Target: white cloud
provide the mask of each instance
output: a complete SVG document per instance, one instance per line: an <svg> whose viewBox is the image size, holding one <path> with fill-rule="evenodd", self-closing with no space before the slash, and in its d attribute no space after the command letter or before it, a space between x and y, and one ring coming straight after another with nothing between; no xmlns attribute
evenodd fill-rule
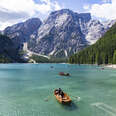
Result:
<svg viewBox="0 0 116 116"><path fill-rule="evenodd" d="M102 0L103 3L110 3L112 1L110 0Z"/></svg>
<svg viewBox="0 0 116 116"><path fill-rule="evenodd" d="M14 24L29 18L31 17L35 17L41 15L39 14L44 15L49 15L47 14L53 10L57 10L61 9L61 6L57 3L59 2L53 1L55 2L51 2L51 0L40 0L41 3L35 3L34 0L0 0L0 29L4 29L3 28L12 24Z"/></svg>
<svg viewBox="0 0 116 116"><path fill-rule="evenodd" d="M88 4L86 4L82 7L86 10L88 10L90 7L90 5Z"/></svg>
<svg viewBox="0 0 116 116"><path fill-rule="evenodd" d="M102 4L94 4L91 6L92 7L86 10L92 14L92 16L99 18L102 18L107 20L111 19L109 20L116 19L116 0L111 0L111 2L110 3L106 3L110 0L106 0L104 1L108 1Z"/></svg>
<svg viewBox="0 0 116 116"><path fill-rule="evenodd" d="M52 2L49 0L39 0L43 3L42 4L38 4L36 5L36 9L38 9L38 11L44 14L45 14L52 11L53 10L60 10L61 8L61 7L58 3L57 1Z"/></svg>
<svg viewBox="0 0 116 116"><path fill-rule="evenodd" d="M61 7L56 0L53 5L54 6L54 10L59 10L63 8L63 6Z"/></svg>
<svg viewBox="0 0 116 116"><path fill-rule="evenodd" d="M7 22L1 22L0 20L0 28L1 30L7 27L8 26L10 26L14 23L12 22L13 23Z"/></svg>

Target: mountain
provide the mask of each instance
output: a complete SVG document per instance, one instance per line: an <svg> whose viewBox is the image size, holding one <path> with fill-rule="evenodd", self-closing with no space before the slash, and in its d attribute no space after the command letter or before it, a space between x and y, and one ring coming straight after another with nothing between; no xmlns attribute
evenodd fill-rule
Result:
<svg viewBox="0 0 116 116"><path fill-rule="evenodd" d="M79 14L67 9L61 9L63 10L56 11L51 13L47 19L40 27L38 30L38 33L36 34L36 38L30 40L29 45L29 49L37 53L51 56L60 57L67 57L81 50L87 46L90 45L94 44L98 39L104 35L104 34L110 27L113 23L109 22L103 24L99 21L97 20L93 20L90 13L81 13Z"/></svg>
<svg viewBox="0 0 116 116"><path fill-rule="evenodd" d="M106 29L108 29L112 27L116 22L116 18L115 20L109 20L102 23Z"/></svg>
<svg viewBox="0 0 116 116"><path fill-rule="evenodd" d="M1 35L0 33L0 63L4 63L17 62L23 62L23 61L20 57L19 51L13 46L15 46L11 39L8 37L4 35Z"/></svg>
<svg viewBox="0 0 116 116"><path fill-rule="evenodd" d="M26 42L28 42L30 39L32 34L35 33L36 33L36 32L42 23L40 19L36 18L31 18L33 19L30 19L24 22L16 24L12 26L8 27L3 31L5 35L6 35L10 38L12 38L12 40L15 44L15 47L19 49L21 49L23 47L23 43Z"/></svg>
<svg viewBox="0 0 116 116"><path fill-rule="evenodd" d="M103 22L98 21L100 20L94 20L92 19L84 25L82 29L82 32L85 36L85 38L88 43L88 45L92 45L92 44L96 43L96 41L100 39L107 31L108 30L112 27L113 24L115 24L116 20L107 21Z"/></svg>
<svg viewBox="0 0 116 116"><path fill-rule="evenodd" d="M89 13L83 13L79 14L67 9L63 9L63 10L56 11L51 13L47 19L41 26L38 31L37 38L30 41L29 49L32 51L42 54L47 55L52 55L58 57L62 57L66 56L66 57L76 52L77 52L86 46L86 43L85 36L82 32L81 30L81 26L82 26L88 22L90 21L91 17Z"/></svg>
<svg viewBox="0 0 116 116"><path fill-rule="evenodd" d="M86 28L85 38L88 42L89 45L91 45L95 43L99 38L101 38L106 31L107 30L101 22L97 20L90 20L86 25L85 30Z"/></svg>
<svg viewBox="0 0 116 116"><path fill-rule="evenodd" d="M99 39L96 43L91 46L90 46L87 48L86 48L78 53L70 57L69 60L70 63L88 64L104 64L115 63L116 65L116 24L114 24L104 35L103 37Z"/></svg>
<svg viewBox="0 0 116 116"><path fill-rule="evenodd" d="M102 23L101 22L97 20L93 20L90 13L77 13L72 11L68 9L63 9L61 10L52 12L44 22L42 23L40 19L36 18L33 18L21 23L8 27L3 31L5 35L6 35L12 39L16 48L17 49L21 50L25 50L24 47L25 47L24 44L26 41L27 47L30 51L35 52L39 54L56 57L59 58L64 57L68 57L75 53L76 53L88 46L94 44L98 39L102 37L107 30L113 25L116 20L110 21L109 21Z"/></svg>

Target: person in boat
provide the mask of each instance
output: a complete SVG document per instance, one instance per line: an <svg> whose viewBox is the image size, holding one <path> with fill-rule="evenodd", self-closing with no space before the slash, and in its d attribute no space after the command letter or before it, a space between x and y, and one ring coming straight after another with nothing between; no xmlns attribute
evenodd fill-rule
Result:
<svg viewBox="0 0 116 116"><path fill-rule="evenodd" d="M67 72L66 76L70 76L69 72L68 74Z"/></svg>
<svg viewBox="0 0 116 116"><path fill-rule="evenodd" d="M55 92L55 94L59 94L59 89L56 89Z"/></svg>
<svg viewBox="0 0 116 116"><path fill-rule="evenodd" d="M66 76L70 76L70 74L68 73L60 72L59 75Z"/></svg>
<svg viewBox="0 0 116 116"><path fill-rule="evenodd" d="M59 88L58 94L61 95L62 99L64 96L64 94L61 88Z"/></svg>

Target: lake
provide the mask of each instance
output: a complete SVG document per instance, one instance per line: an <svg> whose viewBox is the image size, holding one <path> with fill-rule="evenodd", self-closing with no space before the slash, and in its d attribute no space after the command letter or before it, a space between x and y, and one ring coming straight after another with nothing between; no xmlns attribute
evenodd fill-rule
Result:
<svg viewBox="0 0 116 116"><path fill-rule="evenodd" d="M59 64L0 64L0 116L65 116L116 116L116 70L114 69L107 69L107 68L103 70L99 67L94 65L83 65ZM62 105L58 103L53 94L54 89L61 87L71 98L73 102L70 106ZM60 72L67 72L71 74L71 76L70 77L66 77L60 76L57 74ZM78 100L77 97L81 97ZM53 66L53 68L49 67Z"/></svg>

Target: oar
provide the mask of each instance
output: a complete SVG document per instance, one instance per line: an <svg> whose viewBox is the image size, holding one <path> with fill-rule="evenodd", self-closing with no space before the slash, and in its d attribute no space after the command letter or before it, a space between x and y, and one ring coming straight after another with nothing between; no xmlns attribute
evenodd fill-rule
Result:
<svg viewBox="0 0 116 116"><path fill-rule="evenodd" d="M74 98L75 98L75 99L78 103L80 101L80 97L78 96L70 96Z"/></svg>
<svg viewBox="0 0 116 116"><path fill-rule="evenodd" d="M46 102L52 97L54 96L47 96L49 97L45 99Z"/></svg>

